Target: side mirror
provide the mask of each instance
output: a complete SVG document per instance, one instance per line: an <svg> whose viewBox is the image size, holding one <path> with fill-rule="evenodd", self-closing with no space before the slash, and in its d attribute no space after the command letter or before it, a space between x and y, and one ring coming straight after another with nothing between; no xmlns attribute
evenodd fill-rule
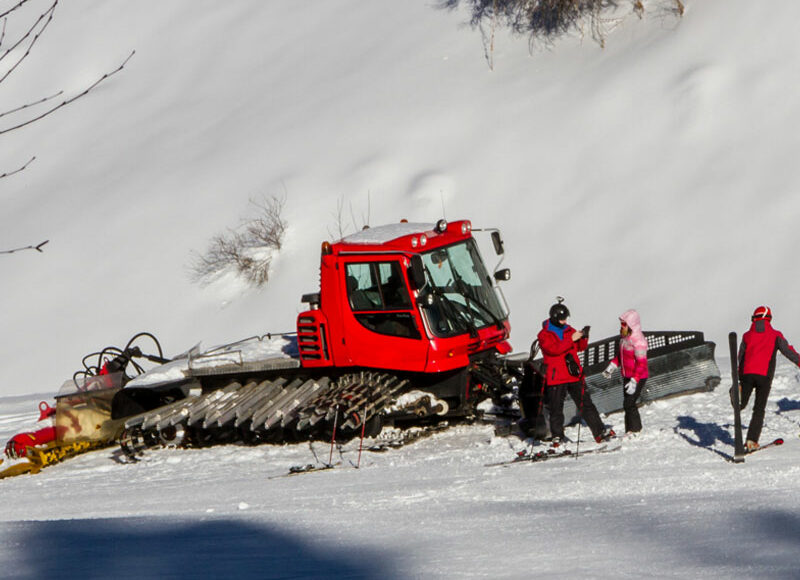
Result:
<svg viewBox="0 0 800 580"><path fill-rule="evenodd" d="M511 273L510 269L506 268L505 269L499 270L494 273L494 277L496 281L500 282L501 281L507 281L511 279Z"/></svg>
<svg viewBox="0 0 800 580"><path fill-rule="evenodd" d="M416 254L411 257L411 268L410 266L411 281L414 286L414 288L418 290L424 287L426 283L425 271L422 259L420 255Z"/></svg>
<svg viewBox="0 0 800 580"><path fill-rule="evenodd" d="M311 293L302 295L301 302L309 304L310 308L313 310L319 309L321 301L321 297L320 293Z"/></svg>
<svg viewBox="0 0 800 580"><path fill-rule="evenodd" d="M496 230L491 233L491 237L494 248L497 255L503 255L504 253L503 241L501 235L499 231Z"/></svg>

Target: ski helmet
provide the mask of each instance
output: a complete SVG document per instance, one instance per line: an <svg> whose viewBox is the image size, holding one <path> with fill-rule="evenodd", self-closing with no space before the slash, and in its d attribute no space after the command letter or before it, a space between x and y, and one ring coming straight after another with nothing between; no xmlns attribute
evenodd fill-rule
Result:
<svg viewBox="0 0 800 580"><path fill-rule="evenodd" d="M559 303L552 305L549 312L549 317L550 321L554 323L558 323L562 320L567 319L570 315L568 308L560 302Z"/></svg>
<svg viewBox="0 0 800 580"><path fill-rule="evenodd" d="M751 320L754 321L761 319L771 320L772 318L771 309L767 306L758 306L753 313Z"/></svg>

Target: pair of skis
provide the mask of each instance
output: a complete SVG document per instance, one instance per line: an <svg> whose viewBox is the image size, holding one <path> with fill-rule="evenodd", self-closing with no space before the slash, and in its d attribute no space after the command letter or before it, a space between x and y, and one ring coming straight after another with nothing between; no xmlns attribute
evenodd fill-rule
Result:
<svg viewBox="0 0 800 580"><path fill-rule="evenodd" d="M448 422L442 421L435 425L431 425L409 429L402 432L400 437L383 441L380 440L362 450L374 453L379 453L402 447L406 445L431 436L448 428ZM320 462L311 442L309 442L309 447L317 462L289 467L289 472L269 477L269 479L298 475L312 472L329 470L343 463L341 461L333 463L333 452L334 448L332 445L328 463ZM336 448L343 460L342 449L340 444ZM358 464L348 461L353 468L359 468L360 460ZM359 445L359 458L362 449Z"/></svg>
<svg viewBox="0 0 800 580"><path fill-rule="evenodd" d="M729 342L732 378L731 399L734 412L734 454L732 459L734 463L744 463L746 452L743 441L741 421L740 394L740 387L738 377L738 341L736 332L729 332Z"/></svg>
<svg viewBox="0 0 800 580"><path fill-rule="evenodd" d="M485 464L484 467L494 467L507 466L524 463L535 463L555 459L572 457L577 459L578 455L570 450L566 449L559 451L553 448L532 453L527 450L520 451L513 459ZM608 444L604 444L595 448L579 452L581 456L595 453L597 454L617 451L621 448L621 444L610 448Z"/></svg>

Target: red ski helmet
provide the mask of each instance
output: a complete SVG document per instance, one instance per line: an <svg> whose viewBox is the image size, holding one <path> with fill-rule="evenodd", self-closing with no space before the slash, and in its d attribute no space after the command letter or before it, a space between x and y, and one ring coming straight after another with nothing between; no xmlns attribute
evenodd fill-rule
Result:
<svg viewBox="0 0 800 580"><path fill-rule="evenodd" d="M751 320L754 321L761 319L771 320L772 318L771 309L767 306L758 306L753 313Z"/></svg>

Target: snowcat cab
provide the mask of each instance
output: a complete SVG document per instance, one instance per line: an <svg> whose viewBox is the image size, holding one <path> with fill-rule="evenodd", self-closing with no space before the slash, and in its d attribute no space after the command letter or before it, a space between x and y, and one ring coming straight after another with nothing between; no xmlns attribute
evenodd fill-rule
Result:
<svg viewBox="0 0 800 580"><path fill-rule="evenodd" d="M299 315L297 321L299 356L303 367L374 368L412 376L414 382L429 388L436 384L436 396L447 399L450 409L460 411L478 383L468 384L463 372L480 355L506 354L510 351L508 314L482 261L469 220L447 223L441 219L435 226L405 223L366 229L333 244L322 243L320 293L302 297L312 308ZM507 270L498 276L508 280Z"/></svg>

